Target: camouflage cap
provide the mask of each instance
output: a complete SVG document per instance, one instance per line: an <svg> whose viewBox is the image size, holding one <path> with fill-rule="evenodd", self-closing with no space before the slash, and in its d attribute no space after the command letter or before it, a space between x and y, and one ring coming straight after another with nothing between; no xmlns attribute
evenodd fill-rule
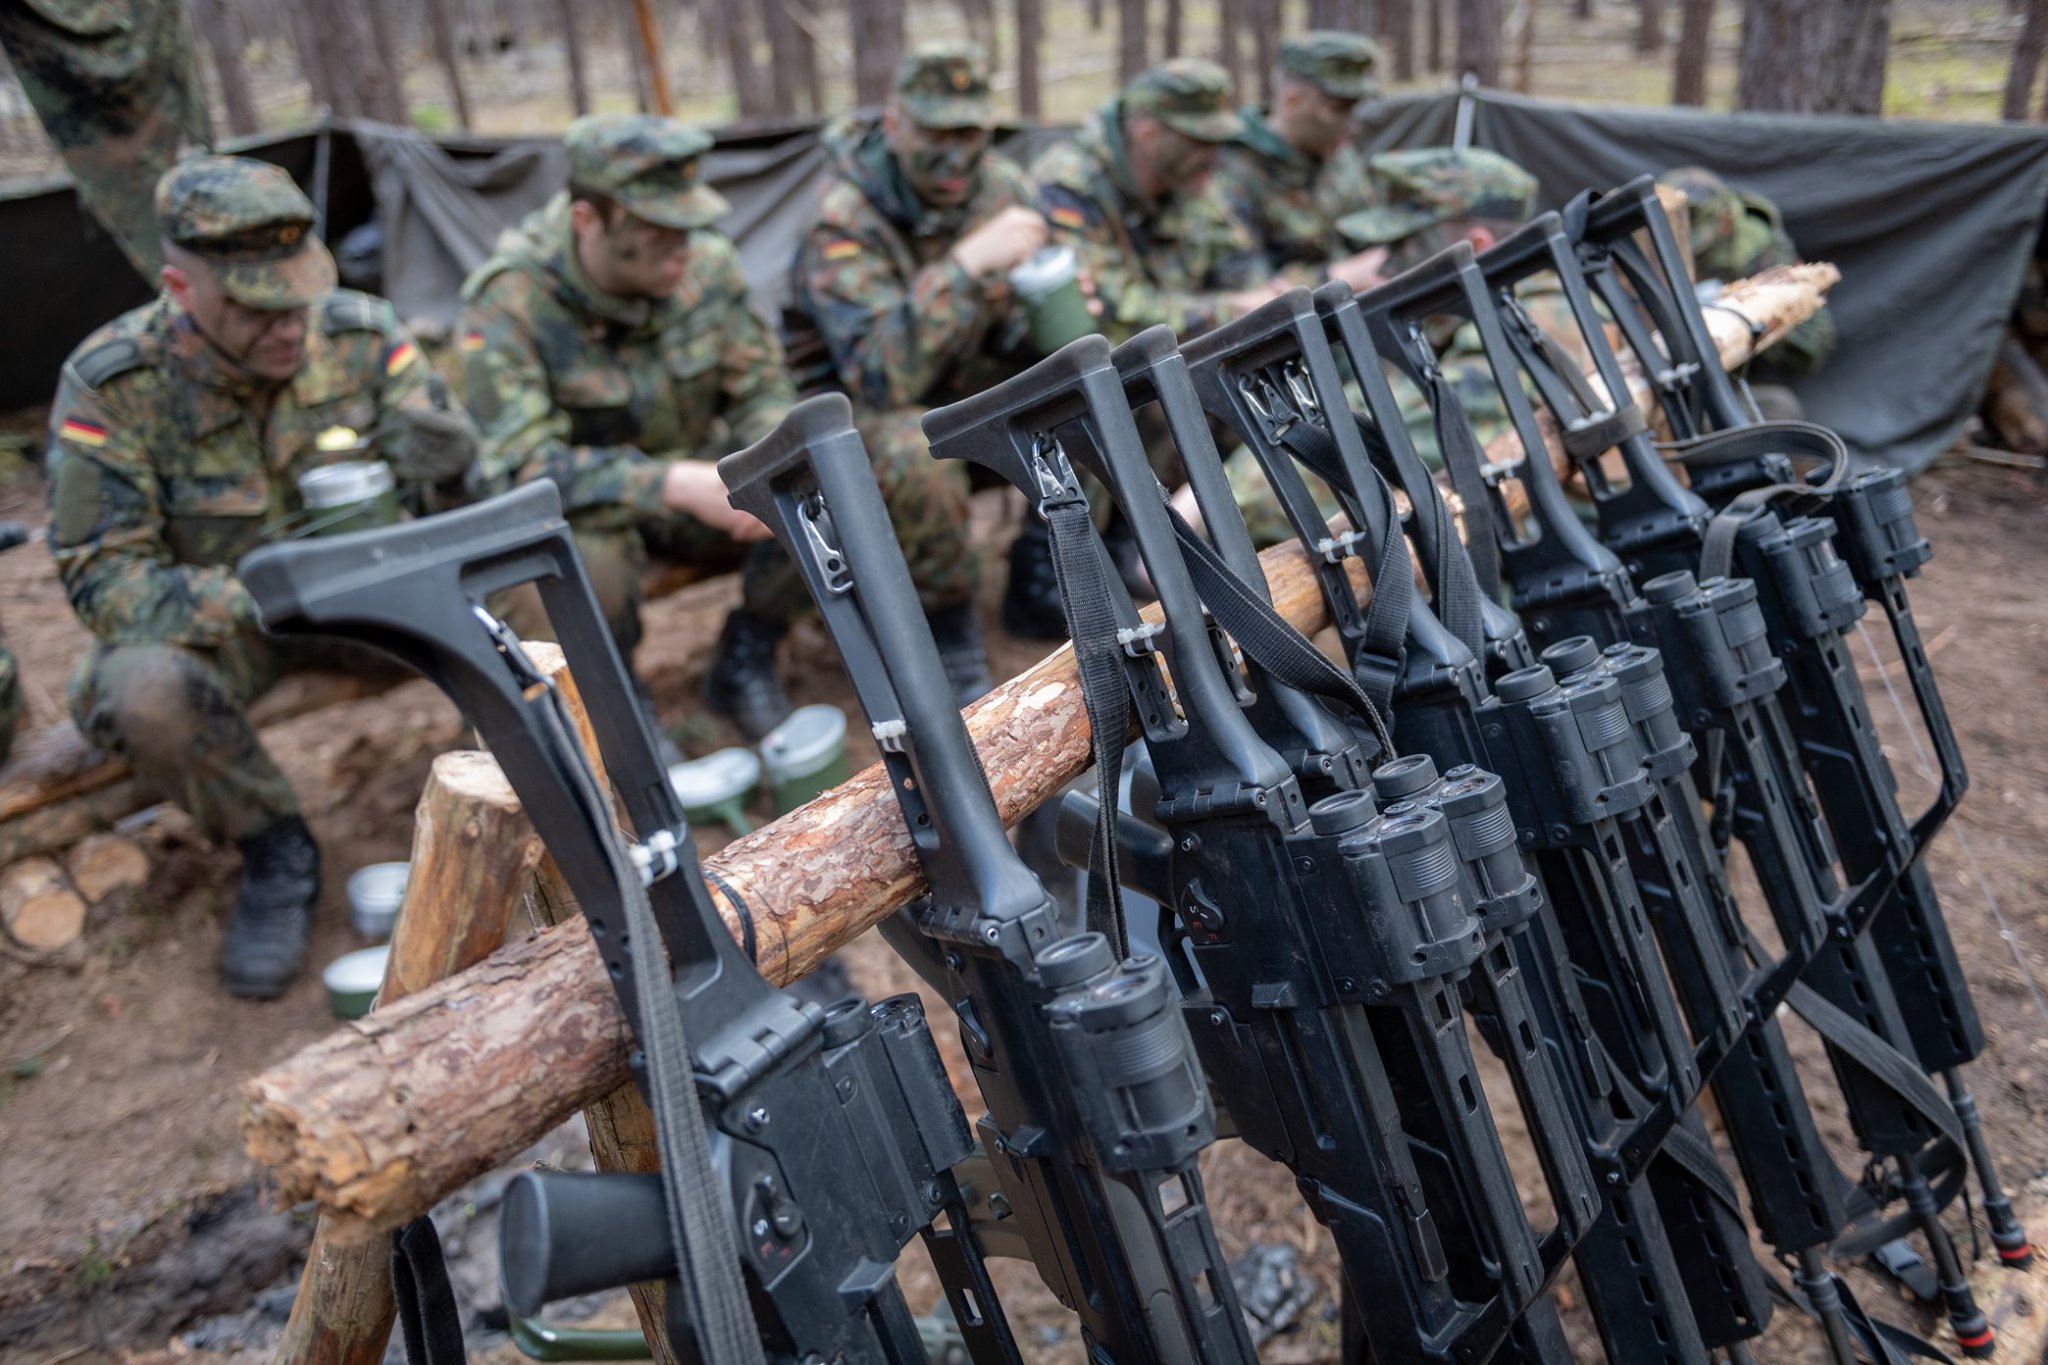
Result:
<svg viewBox="0 0 2048 1365"><path fill-rule="evenodd" d="M1743 208L1740 196L1718 175L1702 167L1685 166L1667 170L1658 177L1659 183L1680 190L1686 197L1690 244L1695 256L1705 255L1733 236Z"/></svg>
<svg viewBox="0 0 2048 1365"><path fill-rule="evenodd" d="M1285 73L1313 85L1329 97L1340 100L1374 99L1378 92L1376 77L1383 55L1379 44L1364 35L1334 30L1316 30L1282 42L1278 64Z"/></svg>
<svg viewBox="0 0 2048 1365"><path fill-rule="evenodd" d="M1230 141L1242 126L1233 109L1230 78L1221 66L1203 59L1182 58L1160 62L1140 73L1126 87L1121 98L1125 112L1155 117L1172 130L1197 141L1219 143Z"/></svg>
<svg viewBox="0 0 2048 1365"><path fill-rule="evenodd" d="M1440 222L1468 219L1519 221L1529 216L1537 187L1535 178L1517 164L1490 149L1433 148L1388 152L1371 158L1371 171L1386 199L1382 206L1347 215L1338 221L1338 231L1356 247L1397 242Z"/></svg>
<svg viewBox="0 0 2048 1365"><path fill-rule="evenodd" d="M602 114L574 119L564 134L571 185L615 198L631 215L662 227L685 230L710 226L730 210L725 198L700 181L701 156L712 147L711 135L670 118L652 115Z"/></svg>
<svg viewBox="0 0 2048 1365"><path fill-rule="evenodd" d="M892 89L898 104L921 126L933 129L986 128L993 126L994 113L989 84L989 64L984 50L974 43L953 43L923 47L905 57L898 67Z"/></svg>
<svg viewBox="0 0 2048 1365"><path fill-rule="evenodd" d="M165 241L206 261L230 299L258 310L282 310L310 305L333 290L337 277L334 260L314 232L315 208L289 175L277 166L249 158L229 156L200 156L177 163L160 178L154 196L160 231Z"/></svg>

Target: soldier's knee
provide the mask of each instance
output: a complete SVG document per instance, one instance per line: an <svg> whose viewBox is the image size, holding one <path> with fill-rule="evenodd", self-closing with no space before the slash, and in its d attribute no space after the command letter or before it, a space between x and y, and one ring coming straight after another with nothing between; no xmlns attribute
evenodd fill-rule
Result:
<svg viewBox="0 0 2048 1365"><path fill-rule="evenodd" d="M188 750L208 723L243 710L221 678L198 652L168 644L128 644L102 647L87 659L83 678L71 697L75 720L90 739L132 754L139 752L174 755Z"/></svg>

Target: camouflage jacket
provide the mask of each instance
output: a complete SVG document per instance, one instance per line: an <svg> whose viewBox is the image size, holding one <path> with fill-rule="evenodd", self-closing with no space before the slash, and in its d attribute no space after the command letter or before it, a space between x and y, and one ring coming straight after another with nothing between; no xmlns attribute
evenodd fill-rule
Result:
<svg viewBox="0 0 2048 1365"><path fill-rule="evenodd" d="M501 239L497 253L466 281L456 332L463 398L483 434L478 466L482 488L492 492L542 476L556 481L567 510L617 508L626 519L666 513L660 496L666 460L712 457L749 445L771 431L795 399L780 344L750 306L737 250L729 238L710 229L692 232L683 283L668 300L622 299L596 291L575 261L566 192Z"/></svg>
<svg viewBox="0 0 2048 1365"><path fill-rule="evenodd" d="M1775 204L1756 192L1730 187L1698 211L1715 217L1710 246L1695 253L1695 278L1730 282L1757 274L1767 268L1798 263L1801 259ZM1837 336L1833 314L1825 308L1783 336L1759 357L1758 370L1783 376L1807 374L1819 370L1836 345Z"/></svg>
<svg viewBox="0 0 2048 1365"><path fill-rule="evenodd" d="M1097 297L1103 302L1102 331L1116 342L1162 322L1188 338L1231 318L1225 294L1260 283L1265 277L1247 229L1234 220L1212 189L1157 205L1140 200L1124 162L1118 104L1113 103L1074 137L1047 150L1033 167L1039 206L1050 221L1053 241L1073 244L1082 267L1093 274Z"/></svg>
<svg viewBox="0 0 2048 1365"><path fill-rule="evenodd" d="M1269 126L1262 112L1249 106L1240 113L1244 126L1238 141L1223 148L1212 186L1238 221L1250 230L1264 261L1266 275L1284 275L1293 283L1311 285L1322 281L1327 263L1351 254L1334 226L1343 215L1370 207L1378 201L1364 159L1352 144L1343 145L1327 160L1315 161L1290 146Z"/></svg>
<svg viewBox="0 0 2048 1365"><path fill-rule="evenodd" d="M254 626L254 605L233 571L241 555L275 536L283 519L302 511L295 476L332 458L315 450L318 433L336 425L388 440L396 434L398 408L428 408L427 365L387 302L343 289L319 307L300 371L282 387L261 386L220 356L167 295L122 316L89 336L65 363L51 417L50 473L53 555L75 611L99 639L115 643L162 642L194 646L217 645Z"/></svg>
<svg viewBox="0 0 2048 1365"><path fill-rule="evenodd" d="M832 162L814 219L798 246L790 275L792 352L800 327L816 331L827 349L837 382L860 403L875 407L931 406L963 398L1015 373L1030 356L1021 354L1023 311L1011 305L1006 289L989 290L949 257L953 245L1006 207L1031 204L1034 193L1020 168L992 151L983 158L966 204L938 209L924 203L904 181L876 123L841 121L824 135Z"/></svg>

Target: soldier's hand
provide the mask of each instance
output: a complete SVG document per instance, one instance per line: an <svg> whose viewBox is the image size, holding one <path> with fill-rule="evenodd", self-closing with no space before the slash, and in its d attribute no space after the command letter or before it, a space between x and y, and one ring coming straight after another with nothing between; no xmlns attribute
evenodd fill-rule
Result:
<svg viewBox="0 0 2048 1365"><path fill-rule="evenodd" d="M467 472L476 457L480 442L478 430L469 415L459 407L409 408L399 409L399 421L388 459L400 481L435 486L459 479Z"/></svg>
<svg viewBox="0 0 2048 1365"><path fill-rule="evenodd" d="M673 511L684 513L739 542L749 542L771 538L773 532L752 514L731 506L727 490L718 475L715 464L707 461L677 460L668 465L663 481L662 494L664 505Z"/></svg>
<svg viewBox="0 0 2048 1365"><path fill-rule="evenodd" d="M1341 280L1355 291L1362 292L1383 282L1387 278L1385 267L1389 252L1386 246L1374 246L1331 264L1327 269L1331 278Z"/></svg>
<svg viewBox="0 0 2048 1365"><path fill-rule="evenodd" d="M950 254L961 267L976 278L1006 273L1026 259L1048 240L1049 226L1043 216L1033 209L1018 205L1013 205L1002 210L956 243Z"/></svg>

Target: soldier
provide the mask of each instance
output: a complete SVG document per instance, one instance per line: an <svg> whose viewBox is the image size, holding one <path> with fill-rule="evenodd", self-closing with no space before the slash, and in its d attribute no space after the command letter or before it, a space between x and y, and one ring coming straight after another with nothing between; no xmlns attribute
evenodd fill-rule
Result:
<svg viewBox="0 0 2048 1365"><path fill-rule="evenodd" d="M1230 79L1218 65L1199 59L1173 59L1143 71L1072 139L1050 148L1033 167L1039 206L1051 224L1053 240L1073 243L1083 268L1092 273L1104 333L1117 342L1155 324L1168 324L1185 339L1251 309L1278 294L1247 231L1209 187L1219 148L1235 136L1240 124L1229 111Z"/></svg>
<svg viewBox="0 0 2048 1365"><path fill-rule="evenodd" d="M1245 106L1236 140L1224 150L1215 174L1216 189L1237 219L1250 228L1269 274L1281 274L1288 284L1312 285L1338 277L1360 291L1379 282L1386 252L1382 247L1353 252L1336 229L1337 219L1372 206L1378 201L1363 157L1352 141L1354 111L1359 103L1377 96L1375 73L1382 55L1378 44L1359 34L1320 30L1281 43L1272 112Z"/></svg>
<svg viewBox="0 0 2048 1365"><path fill-rule="evenodd" d="M0 764L4 762L10 750L21 716L22 702L17 661L1 639L0 641ZM0 522L0 553L26 543L30 536L28 529L19 522Z"/></svg>
<svg viewBox="0 0 2048 1365"><path fill-rule="evenodd" d="M1667 170L1659 182L1685 192L1695 280L1707 291L1717 293L1719 286L1775 266L1797 264L1801 259L1775 204L1758 193L1730 185L1711 172L1696 166ZM1787 381L1822 369L1837 340L1833 316L1824 308L1780 339L1749 371L1752 395L1766 417L1797 419L1803 408Z"/></svg>
<svg viewBox="0 0 2048 1365"><path fill-rule="evenodd" d="M293 793L252 728L246 707L288 671L312 667L375 667L366 652L332 643L267 638L234 567L245 552L276 537L280 522L302 510L295 478L362 434L407 485L458 489L476 451L476 431L460 408L449 408L389 303L334 287L334 261L313 233L314 208L281 169L241 157L205 157L176 165L157 185L164 293L95 332L66 361L51 418L51 548L74 609L96 638L73 676L68 701L83 733L124 756L144 784L185 808L209 837L238 841L244 857L241 887L221 950L221 966L233 994L267 999L281 993L302 967L319 880L319 856Z"/></svg>
<svg viewBox="0 0 2048 1365"><path fill-rule="evenodd" d="M903 60L880 120L841 120L823 135L830 163L815 218L794 253L785 326L791 356L814 355L855 404L856 421L885 484L923 487L923 507L900 517L896 525L939 647L963 704L989 686L972 600L978 569L969 535L966 470L932 461L918 421L924 410L965 398L1015 373L1035 359L1006 276L1046 241L1047 229L1022 170L989 148L993 119L985 54L974 44L958 44L918 51ZM1006 630L1035 639L1065 632L1048 554L1032 555L1044 538L1027 534L1013 544L1003 616Z"/></svg>

